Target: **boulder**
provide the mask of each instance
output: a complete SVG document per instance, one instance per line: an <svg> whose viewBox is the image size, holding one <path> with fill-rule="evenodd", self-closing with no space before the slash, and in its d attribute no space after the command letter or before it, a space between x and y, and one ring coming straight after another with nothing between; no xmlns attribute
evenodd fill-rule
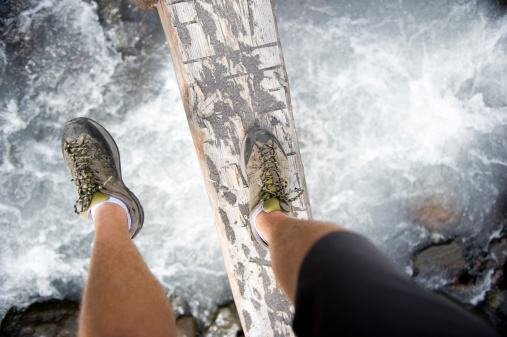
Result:
<svg viewBox="0 0 507 337"><path fill-rule="evenodd" d="M412 214L415 221L423 225L433 231L439 231L448 229L454 227L458 222L456 202L451 198L438 194L434 194L423 199L415 204L412 209Z"/></svg>
<svg viewBox="0 0 507 337"><path fill-rule="evenodd" d="M169 300L175 317L183 316L187 315L190 311L190 308L187 302L184 298L179 295L175 293L173 293L169 296Z"/></svg>
<svg viewBox="0 0 507 337"><path fill-rule="evenodd" d="M233 302L229 304L219 307L217 311L216 315L212 323L205 331L203 337L212 337L216 336L227 337L235 337L243 335L241 323L239 318L235 304Z"/></svg>
<svg viewBox="0 0 507 337"><path fill-rule="evenodd" d="M195 319L192 315L184 315L177 318L176 321L177 333L177 337L196 337L198 333L198 327L197 323Z"/></svg>
<svg viewBox="0 0 507 337"><path fill-rule="evenodd" d="M507 260L507 237L504 232L504 234L501 238L492 240L489 247L489 251L494 263L495 267L498 267L504 265L504 264Z"/></svg>
<svg viewBox="0 0 507 337"><path fill-rule="evenodd" d="M463 246L455 240L449 243L438 245L432 245L414 254L413 260L414 270L414 274L424 274L438 270L458 270L464 267Z"/></svg>
<svg viewBox="0 0 507 337"><path fill-rule="evenodd" d="M77 329L79 310L79 303L68 300L59 300L54 299L47 301L34 303L23 311L13 308L10 309L2 321L0 328L0 336L21 337L72 337L77 336Z"/></svg>

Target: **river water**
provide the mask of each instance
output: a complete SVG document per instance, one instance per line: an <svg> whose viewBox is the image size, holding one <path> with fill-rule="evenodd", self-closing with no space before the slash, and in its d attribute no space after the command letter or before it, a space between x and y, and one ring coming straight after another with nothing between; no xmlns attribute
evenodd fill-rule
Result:
<svg viewBox="0 0 507 337"><path fill-rule="evenodd" d="M458 239L472 255L487 253L488 242L502 230L506 205L507 169L507 12L491 0L459 1L371 1L276 0L275 7L291 89L294 113L314 218L334 221L368 236L409 274L413 273L412 253L435 240ZM115 138L121 151L125 182L141 199L146 212L145 226L135 241L149 266L168 292L178 294L188 302L188 309L202 322L208 321L212 307L232 298L211 212L160 23L156 12L143 12L123 1L63 0L8 0L0 2L0 187L0 318L13 305L25 305L37 298L79 298L85 281L94 234L92 225L73 214L76 191L61 157L59 132L66 121L77 116L90 116L104 125ZM413 212L423 200L444 200L455 216L451 227L433 233L419 223ZM479 276L476 287L453 295L465 302L478 303L489 286L489 270ZM445 289L453 279L443 273L417 280L428 289Z"/></svg>

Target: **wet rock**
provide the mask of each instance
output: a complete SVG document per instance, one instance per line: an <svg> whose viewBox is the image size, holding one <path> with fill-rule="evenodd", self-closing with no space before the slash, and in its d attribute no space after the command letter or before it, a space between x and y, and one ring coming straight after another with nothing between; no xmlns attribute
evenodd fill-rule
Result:
<svg viewBox="0 0 507 337"><path fill-rule="evenodd" d="M144 10L156 10L156 9L155 5L157 4L159 0L129 0L133 3L140 8Z"/></svg>
<svg viewBox="0 0 507 337"><path fill-rule="evenodd" d="M455 226L458 221L456 204L454 200L448 197L439 194L435 194L425 198L414 206L412 210L414 221L420 223L431 230L444 230Z"/></svg>
<svg viewBox="0 0 507 337"><path fill-rule="evenodd" d="M475 285L477 280L477 275L472 274L467 271L465 271L455 279L453 283L454 288L458 290L466 290Z"/></svg>
<svg viewBox="0 0 507 337"><path fill-rule="evenodd" d="M229 304L218 308L217 313L211 325L205 331L203 336L208 337L216 336L231 337L243 336L241 324L237 311L235 304L233 302Z"/></svg>
<svg viewBox="0 0 507 337"><path fill-rule="evenodd" d="M502 302L505 302L505 292L498 289L495 289L488 291L485 297L485 302L487 306L493 309L497 309L501 307Z"/></svg>
<svg viewBox="0 0 507 337"><path fill-rule="evenodd" d="M197 323L195 319L192 315L183 315L185 316L181 316L176 319L177 335L179 337L196 337L198 332L198 327Z"/></svg>
<svg viewBox="0 0 507 337"><path fill-rule="evenodd" d="M91 111L90 118L104 118L104 113L109 113L109 107L121 114L131 111L135 107L149 102L159 94L165 80L164 76L159 76L160 68L167 63L169 55L164 32L157 12L143 11L130 2L123 0L89 0L97 4L97 14L112 53L120 57L121 61L116 68L111 82L115 89L105 89L104 104L103 108ZM114 92L123 92L127 93L119 103ZM141 90L141 88L150 88L150 90Z"/></svg>
<svg viewBox="0 0 507 337"><path fill-rule="evenodd" d="M461 244L455 241L449 243L440 245L432 245L414 254L413 261L415 274L425 274L437 270L458 270L464 267L463 248Z"/></svg>
<svg viewBox="0 0 507 337"><path fill-rule="evenodd" d="M504 264L507 259L507 237L505 236L504 236L499 239L497 239L493 240L490 244L489 251L492 258L496 267L501 266Z"/></svg>
<svg viewBox="0 0 507 337"><path fill-rule="evenodd" d="M497 0L499 4L503 6L507 6L507 0Z"/></svg>
<svg viewBox="0 0 507 337"><path fill-rule="evenodd" d="M117 46L118 51L122 52L122 56L132 56L137 55L143 52L147 44L153 47L153 43L159 43L165 41L160 39L154 39L158 36L164 39L164 34L158 34L161 29L160 21L157 13L143 11L136 7L128 1L116 0L93 0L97 5L97 11L101 25L105 28L106 35L109 39L113 39Z"/></svg>
<svg viewBox="0 0 507 337"><path fill-rule="evenodd" d="M189 313L190 309L188 304L186 300L179 295L175 293L174 293L169 296L169 298L175 317L183 316Z"/></svg>
<svg viewBox="0 0 507 337"><path fill-rule="evenodd" d="M193 337L197 336L199 329L196 319L190 314L190 308L186 300L182 297L176 293L172 293L169 297L174 314L176 318L177 336L180 337Z"/></svg>
<svg viewBox="0 0 507 337"><path fill-rule="evenodd" d="M43 302L35 303L31 305L23 311L11 308L2 321L0 328L0 336L23 337L72 337L77 336L77 330L79 307L79 303L68 300L50 300Z"/></svg>
<svg viewBox="0 0 507 337"><path fill-rule="evenodd" d="M486 294L484 302L480 305L491 321L499 333L504 336L507 336L507 296L506 285L507 265L504 265L503 268L496 270L492 277L492 287Z"/></svg>

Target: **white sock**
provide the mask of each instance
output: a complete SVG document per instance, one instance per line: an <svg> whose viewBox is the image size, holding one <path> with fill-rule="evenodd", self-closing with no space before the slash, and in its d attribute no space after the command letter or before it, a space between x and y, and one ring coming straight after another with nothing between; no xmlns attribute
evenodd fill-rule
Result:
<svg viewBox="0 0 507 337"><path fill-rule="evenodd" d="M109 195L109 198L103 201L97 203L89 208L87 216L89 220L93 221L95 211L96 211L97 207L105 203L113 203L118 205L122 207L126 213L128 225L129 232L130 232L132 224L132 220L127 205L121 200L113 196Z"/></svg>
<svg viewBox="0 0 507 337"><path fill-rule="evenodd" d="M266 212L267 213L271 213L268 211L264 210L263 205L263 201L261 201L259 205L253 210L250 216L250 222L256 232L261 239L263 241L267 244L265 245L269 244L267 242L261 234L257 229L255 221L256 220L256 216L262 211Z"/></svg>

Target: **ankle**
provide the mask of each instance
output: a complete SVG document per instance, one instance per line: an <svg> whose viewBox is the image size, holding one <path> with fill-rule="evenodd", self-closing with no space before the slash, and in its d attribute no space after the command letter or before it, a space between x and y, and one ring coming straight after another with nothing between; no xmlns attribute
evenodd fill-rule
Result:
<svg viewBox="0 0 507 337"><path fill-rule="evenodd" d="M128 222L127 215L125 211L120 205L113 203L106 202L99 205L94 209L93 214L93 220L95 227L96 233L101 232L105 229L111 230L115 230L126 231L128 234Z"/></svg>
<svg viewBox="0 0 507 337"><path fill-rule="evenodd" d="M280 211L275 211L268 213L262 210L256 217L255 223L258 231L260 234L268 243L271 242L277 226L273 226L274 223L278 224L282 221L288 217L284 212Z"/></svg>

